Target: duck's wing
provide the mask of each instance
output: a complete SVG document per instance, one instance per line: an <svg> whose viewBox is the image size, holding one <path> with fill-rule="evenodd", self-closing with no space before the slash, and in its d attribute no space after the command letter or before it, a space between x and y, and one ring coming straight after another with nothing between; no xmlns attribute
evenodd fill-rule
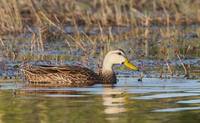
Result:
<svg viewBox="0 0 200 123"><path fill-rule="evenodd" d="M35 74L47 74L58 73L60 72L69 70L73 68L73 67L68 66L70 65L60 66L55 66L41 65L27 65L23 67L22 70L25 71Z"/></svg>
<svg viewBox="0 0 200 123"><path fill-rule="evenodd" d="M45 78L43 81L63 81L65 83L70 83L73 85L66 85L69 86L77 86L75 87L82 86L86 86L95 84L101 82L101 78L96 73L89 69L84 67L76 66L65 65L63 66L53 66L39 65L35 66L29 66L24 68L23 70L26 75L31 76L35 76L35 78L40 78L39 82L43 80L40 79ZM37 80L28 80L31 81L39 81ZM32 77L28 77L26 78L30 78Z"/></svg>
<svg viewBox="0 0 200 123"><path fill-rule="evenodd" d="M89 69L85 67L75 66L66 65L60 66L55 66L39 65L34 65L36 66L30 65L32 66L24 67L25 72L26 71L28 71L35 74L48 74L59 73L74 74L85 74L89 76L91 73L91 75L96 74L96 73Z"/></svg>

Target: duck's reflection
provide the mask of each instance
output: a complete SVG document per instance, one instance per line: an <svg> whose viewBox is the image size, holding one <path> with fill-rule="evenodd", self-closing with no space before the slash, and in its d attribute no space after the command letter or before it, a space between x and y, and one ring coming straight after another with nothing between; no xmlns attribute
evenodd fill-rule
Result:
<svg viewBox="0 0 200 123"><path fill-rule="evenodd" d="M105 88L104 86L103 96L102 94L103 98L103 105L105 106L104 113L107 114L116 114L124 112L128 111L127 110L124 105L125 105L126 100L125 99L125 92L124 94L123 90L120 89L107 86Z"/></svg>

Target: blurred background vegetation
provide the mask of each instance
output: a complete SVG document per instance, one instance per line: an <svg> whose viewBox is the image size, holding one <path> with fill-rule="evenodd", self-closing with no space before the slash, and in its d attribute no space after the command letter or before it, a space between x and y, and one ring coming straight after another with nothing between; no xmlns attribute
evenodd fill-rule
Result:
<svg viewBox="0 0 200 123"><path fill-rule="evenodd" d="M63 45L71 50L75 48L81 50L86 54L91 54L91 51L98 51L102 49L106 51L113 48L123 48L133 52L132 53L135 57L156 58L168 59L169 58L177 58L177 53L190 57L198 57L200 54L200 44L199 40L200 30L199 26L200 22L200 0L0 0L0 46L5 57L11 57L11 59L15 59L19 57L19 53L23 49L33 51L44 51L51 46L50 42L59 42L59 45ZM26 42L27 47L18 48ZM58 45L56 50L61 50ZM25 55L26 59L31 55ZM54 44L51 48L53 49Z"/></svg>
<svg viewBox="0 0 200 123"><path fill-rule="evenodd" d="M95 25L108 26L114 26L139 25L148 25L146 24L154 25L170 25L191 24L200 22L200 1L198 0L141 0L117 0L113 1L107 0L58 0L60 1L54 0L0 0L0 12L1 16L0 21L0 26L1 34L4 33L22 31L28 27L26 26L36 26L59 25L78 25L91 26Z"/></svg>

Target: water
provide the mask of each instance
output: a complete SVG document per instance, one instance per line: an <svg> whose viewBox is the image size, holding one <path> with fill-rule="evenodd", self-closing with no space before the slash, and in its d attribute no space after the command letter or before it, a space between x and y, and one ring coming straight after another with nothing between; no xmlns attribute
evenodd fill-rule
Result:
<svg viewBox="0 0 200 123"><path fill-rule="evenodd" d="M118 83L112 87L106 86L98 84L90 87L82 88L26 88L22 82L17 83L13 82L0 83L0 122L13 122L18 123L27 122L31 123L40 122L69 122L86 123L93 122L97 123L106 122L128 123L133 122L141 123L148 122L167 122L180 123L196 122L200 121L200 80L189 80L181 78L166 79L150 78L144 78L142 82L138 82L136 78L123 76L121 73L118 77Z"/></svg>

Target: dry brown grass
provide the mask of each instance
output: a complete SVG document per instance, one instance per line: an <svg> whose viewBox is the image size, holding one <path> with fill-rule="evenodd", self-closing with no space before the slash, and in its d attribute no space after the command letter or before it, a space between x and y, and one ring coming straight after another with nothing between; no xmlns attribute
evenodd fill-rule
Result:
<svg viewBox="0 0 200 123"><path fill-rule="evenodd" d="M110 49L110 44L114 41L125 41L129 40L133 42L130 47L132 47L135 54L136 54L140 57L146 56L147 57L152 54L162 54L160 50L152 47L152 44L156 44L158 39L153 33L154 33L151 29L152 25L165 25L167 29L159 29L157 33L162 39L161 45L165 47L169 44L172 44L172 47L176 47L181 44L176 42L177 37L181 35L178 29L171 30L169 25L191 24L196 23L200 23L200 4L199 0L122 0L92 0L94 1L86 0L10 0L1 0L0 3L0 46L5 46L6 39L2 38L6 35L15 35L22 34L26 32L30 32L32 36L29 39L31 43L30 50L44 51L44 47L45 43L52 39L52 40L56 41L62 38L70 48L72 47L79 48L87 54L87 52L97 49L99 41L102 45L103 44L105 52ZM130 27L131 29L122 33L116 34L112 32L113 27ZM72 27L72 34L67 34L64 29L67 25ZM97 33L93 35L87 32L91 32L96 27ZM56 32L51 32L48 30L52 27L56 29ZM83 27L83 31L80 31L79 27ZM176 57L176 55L174 54L168 57ZM135 51L142 48L143 52L139 51ZM200 35L199 30L197 30L197 34ZM90 48L88 48L88 44L90 44ZM172 50L168 47L168 51ZM187 45L186 43L181 45ZM200 51L194 51L198 53ZM144 27L146 28L139 28Z"/></svg>
<svg viewBox="0 0 200 123"><path fill-rule="evenodd" d="M158 0L141 0L117 0L113 1L107 0L92 0L94 1L86 0L72 0L74 1L66 0L46 0L42 1L36 0L0 0L0 15L1 13L0 22L0 27L1 33L12 32L24 31L24 28L27 28L27 26L43 26L70 25L78 26L81 25L92 26L96 25L109 26L117 25L118 26L137 25L139 24L146 25L148 19L148 24L162 24L166 25L173 24L183 24L200 23L200 2L197 0Z"/></svg>

